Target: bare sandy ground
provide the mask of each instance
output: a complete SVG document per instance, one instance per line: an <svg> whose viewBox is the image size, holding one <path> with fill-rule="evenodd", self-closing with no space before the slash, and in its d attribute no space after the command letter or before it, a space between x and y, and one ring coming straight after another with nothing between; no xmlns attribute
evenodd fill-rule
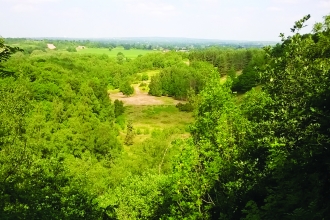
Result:
<svg viewBox="0 0 330 220"><path fill-rule="evenodd" d="M175 105L180 102L169 97L157 97L149 95L148 94L147 92L143 91L140 89L138 83L133 85L135 92L133 95L128 97L124 95L120 92L114 93L110 93L109 96L112 101L116 100L117 99L121 101L126 105L132 105L130 106L139 105Z"/></svg>

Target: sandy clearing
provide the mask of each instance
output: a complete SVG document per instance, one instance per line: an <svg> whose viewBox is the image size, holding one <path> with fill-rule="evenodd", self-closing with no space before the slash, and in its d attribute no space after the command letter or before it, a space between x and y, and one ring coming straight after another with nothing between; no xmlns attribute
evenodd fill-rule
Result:
<svg viewBox="0 0 330 220"><path fill-rule="evenodd" d="M126 105L136 106L137 105L175 105L181 101L179 101L169 97L157 97L149 95L147 92L143 91L139 88L139 84L133 84L132 86L134 87L135 93L131 96L128 97L122 94L121 92L113 93L110 92L109 96L112 101L116 100L117 99L121 101Z"/></svg>

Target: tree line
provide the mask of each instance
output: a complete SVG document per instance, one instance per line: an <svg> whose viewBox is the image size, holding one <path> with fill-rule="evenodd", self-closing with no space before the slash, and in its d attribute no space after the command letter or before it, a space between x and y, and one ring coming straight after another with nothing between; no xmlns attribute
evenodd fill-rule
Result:
<svg viewBox="0 0 330 220"><path fill-rule="evenodd" d="M259 72L266 66L264 51L259 49L230 49L213 47L206 49L193 51L188 54L189 62L188 66L182 63L162 69L160 73L151 79L149 94L157 96L162 96L162 95L174 97L175 99L187 100L190 95L197 94L204 88L212 72L216 71L221 76L233 80L232 91L243 93L248 91L261 83Z"/></svg>

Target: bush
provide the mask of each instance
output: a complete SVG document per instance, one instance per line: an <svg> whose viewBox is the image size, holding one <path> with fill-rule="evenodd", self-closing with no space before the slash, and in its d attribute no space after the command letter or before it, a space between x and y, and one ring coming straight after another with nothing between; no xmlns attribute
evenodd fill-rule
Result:
<svg viewBox="0 0 330 220"><path fill-rule="evenodd" d="M74 47L68 47L67 50L69 52L77 52L76 48Z"/></svg>
<svg viewBox="0 0 330 220"><path fill-rule="evenodd" d="M124 81L121 85L120 83L119 89L124 95L128 96L133 94L134 93L134 89L130 84L128 81Z"/></svg>
<svg viewBox="0 0 330 220"><path fill-rule="evenodd" d="M162 96L162 83L159 77L160 76L153 76L149 85L149 94L154 96L158 96L158 97Z"/></svg>
<svg viewBox="0 0 330 220"><path fill-rule="evenodd" d="M135 135L133 126L131 121L129 121L127 125L127 132L124 143L126 145L131 145L133 144L133 140Z"/></svg>
<svg viewBox="0 0 330 220"><path fill-rule="evenodd" d="M244 73L238 77L233 80L232 89L233 92L246 92L250 90L258 84L257 81L257 74L258 73L250 71L252 72L248 72Z"/></svg>
<svg viewBox="0 0 330 220"><path fill-rule="evenodd" d="M121 115L123 114L125 109L124 110L123 102L118 100L117 98L114 102L114 113L116 118Z"/></svg>
<svg viewBox="0 0 330 220"><path fill-rule="evenodd" d="M124 130L125 129L126 121L124 116L122 115L118 116L115 121L115 122L119 127L120 129Z"/></svg>
<svg viewBox="0 0 330 220"><path fill-rule="evenodd" d="M145 132L142 134L147 135L150 133L149 128L145 128L144 131Z"/></svg>
<svg viewBox="0 0 330 220"><path fill-rule="evenodd" d="M148 74L144 73L142 75L142 81L147 81L149 78Z"/></svg>
<svg viewBox="0 0 330 220"><path fill-rule="evenodd" d="M180 111L191 112L193 111L193 106L189 103L184 104L182 103L178 103L176 106Z"/></svg>

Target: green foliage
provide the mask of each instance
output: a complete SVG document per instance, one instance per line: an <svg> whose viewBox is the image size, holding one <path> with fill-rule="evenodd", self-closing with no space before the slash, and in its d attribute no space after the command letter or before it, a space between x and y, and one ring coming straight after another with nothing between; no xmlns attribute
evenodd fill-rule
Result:
<svg viewBox="0 0 330 220"><path fill-rule="evenodd" d="M191 112L195 109L193 107L189 102L184 104L182 103L178 103L176 106L180 111Z"/></svg>
<svg viewBox="0 0 330 220"><path fill-rule="evenodd" d="M192 129L192 140L184 145L185 147L175 168L175 177L172 191L174 200L172 210L172 214L177 218L186 218L190 219L207 218L220 218L215 216L220 212L227 213L226 219L230 219L234 217L237 206L231 199L240 199L229 197L234 191L244 185L240 176L233 173L240 164L236 164L236 160L240 152L240 149L244 142L244 134L247 130L248 122L242 117L233 97L230 90L230 85L225 84L221 85L220 81L218 76L213 76L206 87L201 94L201 99L197 114L196 122Z"/></svg>
<svg viewBox="0 0 330 220"><path fill-rule="evenodd" d="M134 88L131 86L129 81L127 80L125 80L120 84L119 89L124 95L129 96L133 94L134 92Z"/></svg>
<svg viewBox="0 0 330 220"><path fill-rule="evenodd" d="M129 44L125 44L123 45L122 45L125 50L130 50L131 49L131 45Z"/></svg>
<svg viewBox="0 0 330 220"><path fill-rule="evenodd" d="M68 47L67 50L69 52L77 52L77 49L75 47L71 46L72 47Z"/></svg>
<svg viewBox="0 0 330 220"><path fill-rule="evenodd" d="M122 52L118 52L117 55L117 61L119 64L123 64L126 59L124 54Z"/></svg>
<svg viewBox="0 0 330 220"><path fill-rule="evenodd" d="M91 157L95 164L89 164L92 168L96 164L105 166L121 152L121 146L117 139L118 131L113 127L114 117L114 110L108 99L106 91L106 84L109 76L104 75L102 69L107 65L107 61L100 61L99 57L77 56L71 56L61 54L51 55L44 54L29 56L21 54L16 54L4 64L4 68L12 69L14 77L3 76L0 80L0 195L0 219L34 219L38 218L71 219L98 219L102 217L104 210L100 208L95 199L94 191L88 187L92 179L87 178L77 172L70 172L74 169L79 170L76 166L68 166L70 160L81 161ZM94 66L89 65L94 62Z"/></svg>
<svg viewBox="0 0 330 220"><path fill-rule="evenodd" d="M45 122L42 115L32 115L34 104L29 87L29 81L21 79L15 81L11 78L7 78L0 81L0 126L0 141L1 145L0 152L0 197L2 198L0 202L0 219L28 219L45 218L66 219L89 218L99 218L102 212L93 202L93 196L88 192L83 189L85 183L75 183L72 179L63 163L64 158L51 153L52 148L45 148L44 143L48 137L43 140L39 135L44 132L44 128ZM37 130L33 131L40 139L32 139L31 134L31 127L37 126ZM38 120L29 120L33 118Z"/></svg>
<svg viewBox="0 0 330 220"><path fill-rule="evenodd" d="M135 134L133 126L131 121L129 121L127 125L126 133L125 142L124 140L125 145L132 145L134 142L134 138Z"/></svg>
<svg viewBox="0 0 330 220"><path fill-rule="evenodd" d="M0 134L0 219L182 219L326 219L330 214L329 166L330 92L330 46L329 16L325 16L323 23L316 23L311 34L298 34L310 16L305 16L292 27L293 36L286 38L281 33L282 43L272 47L267 47L263 53L257 50L210 48L189 53L190 66L181 61L187 56L172 52L148 54L129 61L120 53L116 60L104 55L82 55L74 53L53 53L34 50L29 56L22 53L13 54L15 50L0 43ZM127 79L134 79L134 73L160 68L160 74L151 77L150 93L157 96L166 95L181 99L189 99L189 103L177 105L183 110L195 108L195 123L188 128L192 135L186 140L173 140L186 136L187 123L173 127L168 126L170 117L180 114L180 120L188 115L171 106L155 106L146 108L128 107L125 115L122 101L115 100L113 106L109 100L106 88L110 85L123 91L134 90ZM135 122L137 137L132 122L128 120L126 133L118 130L124 130L127 114L145 121L148 127ZM221 84L219 72L233 79ZM232 91L247 92L239 99L232 95ZM249 89L262 82L262 88ZM123 151L120 139L128 146ZM243 70L241 75L236 77L236 70Z"/></svg>
<svg viewBox="0 0 330 220"><path fill-rule="evenodd" d="M164 195L163 191L168 187L167 180L167 176L162 175L148 174L144 174L142 175L130 175L125 178L116 188L107 195L107 199L106 203L110 204L115 207L115 212L118 219L159 219L163 211L158 208L161 207L164 201Z"/></svg>
<svg viewBox="0 0 330 220"><path fill-rule="evenodd" d="M141 79L142 81L146 81L150 78L149 77L147 73L143 73Z"/></svg>
<svg viewBox="0 0 330 220"><path fill-rule="evenodd" d="M124 130L125 129L126 121L124 116L122 115L119 116L115 118L117 119L115 120L116 124L118 124L120 128L120 129Z"/></svg>
<svg viewBox="0 0 330 220"><path fill-rule="evenodd" d="M140 83L139 87L143 87L147 86L147 84L143 82L141 83Z"/></svg>
<svg viewBox="0 0 330 220"><path fill-rule="evenodd" d="M270 48L265 49L270 58L270 62L265 72L263 80L265 84L264 89L269 95L273 103L268 107L270 112L260 124L264 127L270 128L270 132L261 133L256 131L254 135L261 136L268 147L266 151L268 155L265 164L265 169L269 170L269 176L265 181L274 183L264 186L267 191L263 195L264 202L259 204L260 214L266 218L300 219L321 218L327 216L329 204L325 202L330 192L325 189L328 181L325 177L330 169L328 165L329 151L325 148L329 140L329 107L328 102L329 86L328 82L329 74L329 59L325 51L329 51L329 36L325 18L323 31L317 32L314 36L310 34L304 35L297 33L286 39L282 36L282 50L279 57L277 50L275 56ZM298 21L291 30L295 32L303 27L303 23L310 17L306 16ZM281 205L286 198L285 206Z"/></svg>
<svg viewBox="0 0 330 220"><path fill-rule="evenodd" d="M227 74L227 76L231 78L233 81L235 79L237 74L236 73L235 69L232 67L231 67Z"/></svg>
<svg viewBox="0 0 330 220"><path fill-rule="evenodd" d="M115 116L116 118L124 113L125 109L122 101L119 101L117 98L114 102L114 110Z"/></svg>
<svg viewBox="0 0 330 220"><path fill-rule="evenodd" d="M12 75L12 72L5 69L3 65L3 62L7 61L11 55L18 51L24 51L17 47L11 47L5 44L4 40L0 37L0 77L2 77Z"/></svg>
<svg viewBox="0 0 330 220"><path fill-rule="evenodd" d="M149 94L160 97L160 95L161 97L163 93L162 90L162 83L159 76L157 75L151 77L151 81L149 85Z"/></svg>
<svg viewBox="0 0 330 220"><path fill-rule="evenodd" d="M126 119L123 115L123 103L117 100L112 106L109 101L106 89L110 85L114 87L119 87L123 79L130 79L134 73L156 68L181 62L182 58L174 53L142 56L135 60L119 63L105 55L84 55L73 53L44 52L40 50L28 55L18 53L1 63L4 69L12 70L12 75L4 75L0 82L1 98L0 111L0 197L1 219L24 219L47 218L70 219L90 219L113 218L123 212L116 212L115 207L110 204L104 205L102 199L109 187L116 188L121 179L127 176L129 172L121 172L119 167L128 162L120 156L123 155L117 129L124 129ZM132 160L131 170L139 175L144 172L141 167L161 174L171 172L171 157L178 152L169 148L170 138L178 131L156 132L149 128L144 128L140 133L152 137L134 149L134 154L142 156L137 160ZM157 211L158 207L149 200L145 200L150 201L147 206L140 202L139 209L147 207L141 216L152 216L153 210ZM133 129L128 128L127 143L131 144L135 134ZM156 192L158 184L150 187L149 191ZM137 182L141 176L135 176ZM122 201L120 207L125 207ZM154 194L150 198L155 199ZM141 196L137 194L136 198Z"/></svg>
<svg viewBox="0 0 330 220"><path fill-rule="evenodd" d="M188 66L182 63L174 66L163 69L159 74L152 77L149 86L149 94L153 95L158 96L164 95L173 97L180 100L187 100L189 90L193 90L198 94L202 89L208 79L209 75L215 70L210 64L201 62L195 62Z"/></svg>
<svg viewBox="0 0 330 220"><path fill-rule="evenodd" d="M233 79L232 91L239 92L246 92L250 90L254 87L260 84L260 74L263 70L265 66L265 60L264 53L262 52L257 52L259 53L255 53L247 65L243 70L242 74L239 76Z"/></svg>
<svg viewBox="0 0 330 220"><path fill-rule="evenodd" d="M17 171L9 175L2 179L1 198L0 206L1 210L0 215L1 219L43 219L47 218L58 219L69 219L88 218L97 219L102 216L102 212L93 201L94 196L83 189L84 181L75 182L69 179L73 178L68 174L60 159L41 159L35 160L35 152L30 152L25 148L24 156L20 159L24 160L13 165L11 169ZM29 156L29 159L22 159Z"/></svg>
<svg viewBox="0 0 330 220"><path fill-rule="evenodd" d="M238 103L231 95L230 82L220 86L216 78L212 79L200 95L200 100L195 124L192 128L192 140L181 144L184 148L175 167L168 202L171 212L169 218L180 219L326 219L329 214L329 204L328 199L330 192L327 186L329 181L328 174L330 169L328 161L330 157L328 147L329 139L329 81L330 65L327 53L329 45L329 30L326 25L327 16L324 23L314 28L315 34L301 35L297 33L291 37L285 39L283 35L283 44L274 48L266 48L267 65L262 74L263 90L251 90ZM306 16L295 24L293 31L301 29L310 16Z"/></svg>
<svg viewBox="0 0 330 220"><path fill-rule="evenodd" d="M189 61L205 61L209 63L218 68L220 75L224 75L228 74L232 67L236 71L243 70L247 65L250 61L254 54L262 50L258 49L242 49L224 48L214 47L210 47L202 50L195 50L189 53Z"/></svg>

